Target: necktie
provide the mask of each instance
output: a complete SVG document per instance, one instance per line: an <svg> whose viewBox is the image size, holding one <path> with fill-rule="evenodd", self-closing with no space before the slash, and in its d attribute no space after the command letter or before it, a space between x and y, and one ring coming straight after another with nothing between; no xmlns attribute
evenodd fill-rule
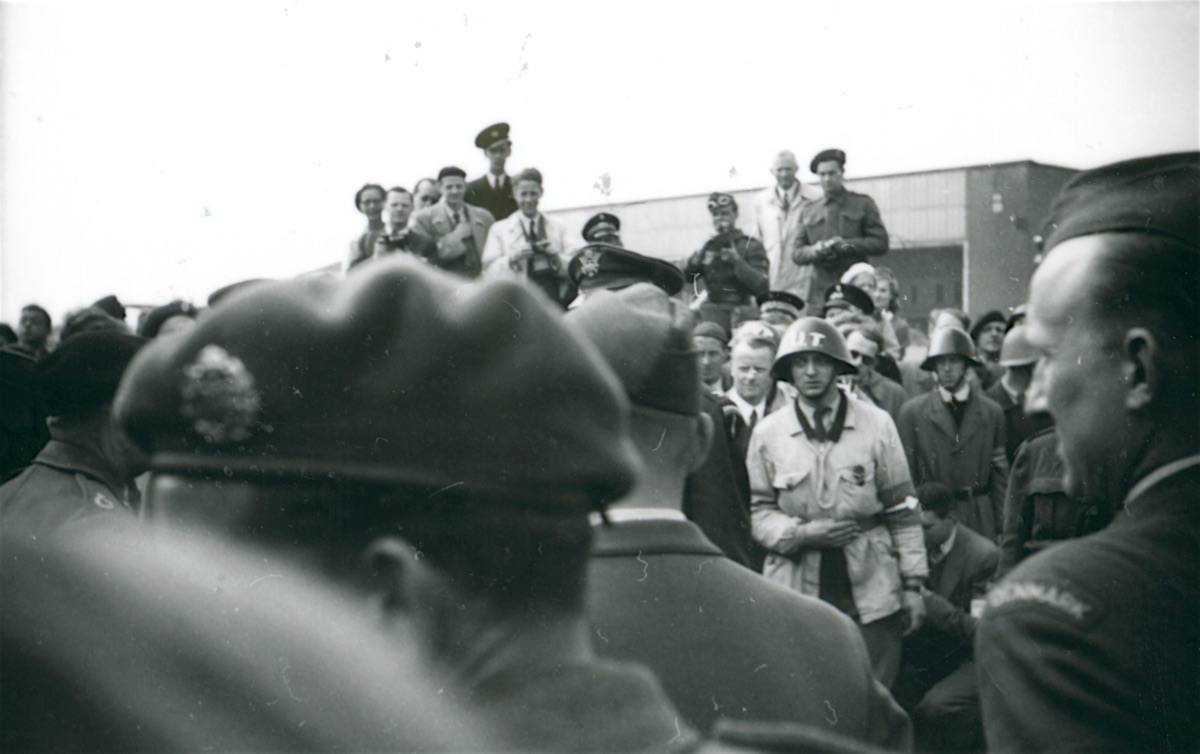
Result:
<svg viewBox="0 0 1200 754"><path fill-rule="evenodd" d="M748 428L747 430L748 434L751 434L755 427L758 421L758 414L757 410L753 410L751 414L750 419L747 426Z"/></svg>
<svg viewBox="0 0 1200 754"><path fill-rule="evenodd" d="M782 194L782 205L785 216L789 212L790 206L790 200L789 196L786 192Z"/></svg>
<svg viewBox="0 0 1200 754"><path fill-rule="evenodd" d="M460 214L456 211L452 211L452 217L454 226L457 226L461 221Z"/></svg>
<svg viewBox="0 0 1200 754"><path fill-rule="evenodd" d="M830 413L830 409L824 406L815 408L814 415L814 432L819 440L824 441L827 439L827 430L825 420Z"/></svg>

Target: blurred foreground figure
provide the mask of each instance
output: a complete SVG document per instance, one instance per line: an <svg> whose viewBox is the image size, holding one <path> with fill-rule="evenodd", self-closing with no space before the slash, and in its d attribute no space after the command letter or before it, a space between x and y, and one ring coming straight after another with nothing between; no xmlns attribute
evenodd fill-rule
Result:
<svg viewBox="0 0 1200 754"><path fill-rule="evenodd" d="M588 609L600 654L644 663L657 673L687 722L708 731L719 718L802 723L821 731L891 748L907 748L911 743L909 721L874 675L866 648L853 622L824 602L800 595L732 562L683 514L685 479L704 462L711 440L721 429L702 408L698 364L692 346L692 315L684 305L646 283L615 293L598 293L567 317L596 344L620 377L632 404L632 434L646 464L630 493L609 507L605 521L597 520L588 583Z"/></svg>
<svg viewBox="0 0 1200 754"><path fill-rule="evenodd" d="M161 530L153 542L131 527L120 531L72 530L48 548L3 530L0 615L0 748L6 751L460 751L496 748L495 739L484 734L469 706L444 692L450 686L411 652L399 652L395 632L385 633L366 605L295 569L214 538Z"/></svg>
<svg viewBox="0 0 1200 754"><path fill-rule="evenodd" d="M1198 751L1200 744L1200 404L1195 391L1200 378L1200 316L1197 306L1200 278L1200 153L1140 158L1082 173L1064 187L1053 207L1046 230L1046 258L1032 278L1026 324L1028 339L1040 355L1027 396L1027 409L1049 411L1055 421L1067 495L1103 504L1116 515L1103 532L1059 544L1022 562L991 593L975 640L983 714L989 751Z"/></svg>
<svg viewBox="0 0 1200 754"><path fill-rule="evenodd" d="M313 279L258 285L232 295L184 336L153 343L132 366L119 394L117 413L131 436L149 454L148 517L218 530L264 547L270 559L295 560L377 600L387 618L413 624L418 639L397 638L397 646L418 644L506 736L486 748L526 751L686 751L697 741L646 670L595 659L581 603L591 532L588 515L628 491L638 459L628 435L628 408L619 385L594 348L569 331L547 301L524 284L504 280L472 285L406 257L376 261L343 280Z"/></svg>

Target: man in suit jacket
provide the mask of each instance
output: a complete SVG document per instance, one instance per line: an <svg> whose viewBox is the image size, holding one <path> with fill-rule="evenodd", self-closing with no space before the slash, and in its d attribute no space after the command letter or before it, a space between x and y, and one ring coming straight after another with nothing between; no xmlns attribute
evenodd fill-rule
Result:
<svg viewBox="0 0 1200 754"><path fill-rule="evenodd" d="M983 750L983 737L972 645L977 617L972 615L972 600L982 597L998 569L1000 554L995 544L956 522L952 490L942 483L925 483L916 490L921 503L925 542L931 565L926 587L921 591L926 607L926 621L919 631L905 638L902 670L896 688L897 698L912 712L918 750L967 752Z"/></svg>
<svg viewBox="0 0 1200 754"><path fill-rule="evenodd" d="M770 290L790 293L806 300L810 299L811 289L812 265L798 265L792 258L792 252L796 247L801 228L800 213L802 201L820 199L820 190L803 185L797 180L798 162L793 152L784 149L773 158L771 172L777 184L762 191L755 201L755 219L757 234L766 250L770 268Z"/></svg>
<svg viewBox="0 0 1200 754"><path fill-rule="evenodd" d="M488 276L517 278L527 280L539 288L557 303L565 307L575 296L574 287L570 284L567 274L571 251L567 230L564 226L541 213L538 208L543 189L543 176L536 168L529 168L518 174L514 180L514 195L518 201L520 211L498 221L490 228L482 257L482 266Z"/></svg>
<svg viewBox="0 0 1200 754"><path fill-rule="evenodd" d="M437 177L442 191L442 199L437 205L416 211L410 219L410 226L437 243L437 253L429 261L435 266L470 278L478 277L482 270L482 252L490 229L495 220L488 210L470 206L464 202L465 172L459 168L451 166L442 169Z"/></svg>
<svg viewBox="0 0 1200 754"><path fill-rule="evenodd" d="M640 284L616 293L598 292L567 318L592 340L620 378L632 405L631 429L644 461L630 492L610 506L605 521L596 518L587 600L595 648L604 657L641 661L655 671L686 722L707 731L719 717L802 723L887 748L909 747L909 724L885 688L874 677L864 644L854 623L829 605L794 593L730 562L680 511L684 479L705 458L713 428L701 409L697 360L690 351L692 322L687 309L652 286Z"/></svg>
<svg viewBox="0 0 1200 754"><path fill-rule="evenodd" d="M735 409L730 415L729 434L740 459L744 461L751 434L758 423L768 415L790 404L795 398L795 390L790 384L777 382L772 376L771 368L778 345L778 341L750 332L735 337L731 350L731 374L734 384L724 393Z"/></svg>
<svg viewBox="0 0 1200 754"><path fill-rule="evenodd" d="M995 542L1002 528L1003 501L1007 482L1008 468L1004 450L1005 434L1003 413L998 405L969 383L966 377L968 366L977 362L969 335L959 328L947 327L934 331L928 356L922 363L922 369L936 373L938 385L933 391L909 400L902 407L897 425L915 483L940 482L950 486L957 504L956 512L959 522Z"/></svg>
<svg viewBox="0 0 1200 754"><path fill-rule="evenodd" d="M517 211L518 205L513 193L513 179L505 173L507 159L511 153L512 142L509 138L509 125L505 123L497 123L482 130L477 136L475 142L476 147L482 149L490 163L489 172L467 184L464 200L471 205L488 210L498 220L502 220Z"/></svg>

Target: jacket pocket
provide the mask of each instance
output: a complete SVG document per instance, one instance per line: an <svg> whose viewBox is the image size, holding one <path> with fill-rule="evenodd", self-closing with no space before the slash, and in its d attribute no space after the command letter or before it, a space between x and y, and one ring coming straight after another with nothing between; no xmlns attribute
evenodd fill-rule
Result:
<svg viewBox="0 0 1200 754"><path fill-rule="evenodd" d="M814 499L812 492L812 470L808 468L776 472L772 483L775 490L779 508L785 513L808 520L812 514L810 506Z"/></svg>
<svg viewBox="0 0 1200 754"><path fill-rule="evenodd" d="M845 514L856 516L870 516L881 512L881 506L878 500L875 478L875 467L873 462L858 464L837 469L837 500L839 509Z"/></svg>

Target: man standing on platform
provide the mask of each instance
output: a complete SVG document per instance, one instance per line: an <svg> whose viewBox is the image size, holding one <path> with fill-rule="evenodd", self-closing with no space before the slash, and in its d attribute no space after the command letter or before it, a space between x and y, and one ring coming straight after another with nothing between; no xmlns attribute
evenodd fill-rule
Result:
<svg viewBox="0 0 1200 754"><path fill-rule="evenodd" d="M439 204L414 212L410 220L410 226L422 234L437 241L437 253L430 261L437 267L471 278L478 277L482 269L482 253L490 228L495 220L488 210L471 206L464 202L465 172L458 167L450 166L440 170L438 177L442 198Z"/></svg>
<svg viewBox="0 0 1200 754"><path fill-rule="evenodd" d="M485 128L477 136L474 144L484 152L490 163L489 172L467 184L464 200L471 205L488 210L496 220L502 220L517 211L518 205L513 193L513 181L506 173L506 163L511 153L512 142L509 138L509 125L505 123L498 123Z"/></svg>
<svg viewBox="0 0 1200 754"><path fill-rule="evenodd" d="M771 168L776 184L760 193L755 202L756 224L757 234L766 250L770 268L770 287L772 291L787 292L807 301L811 296L810 283L812 275L812 265L800 265L793 260L791 252L797 247L797 238L800 231L801 203L806 200L818 200L821 195L818 190L802 185L797 179L798 163L794 154L788 150L783 150L774 157Z"/></svg>
<svg viewBox="0 0 1200 754"><path fill-rule="evenodd" d="M842 274L854 263L866 261L868 256L880 256L888 250L888 235L875 202L868 196L847 190L844 184L845 152L831 148L817 154L810 164L810 170L819 177L824 194L823 198L805 202L800 213L800 227L791 258L797 265L810 266L813 271L810 290L815 294L825 291L827 287L839 281Z"/></svg>

